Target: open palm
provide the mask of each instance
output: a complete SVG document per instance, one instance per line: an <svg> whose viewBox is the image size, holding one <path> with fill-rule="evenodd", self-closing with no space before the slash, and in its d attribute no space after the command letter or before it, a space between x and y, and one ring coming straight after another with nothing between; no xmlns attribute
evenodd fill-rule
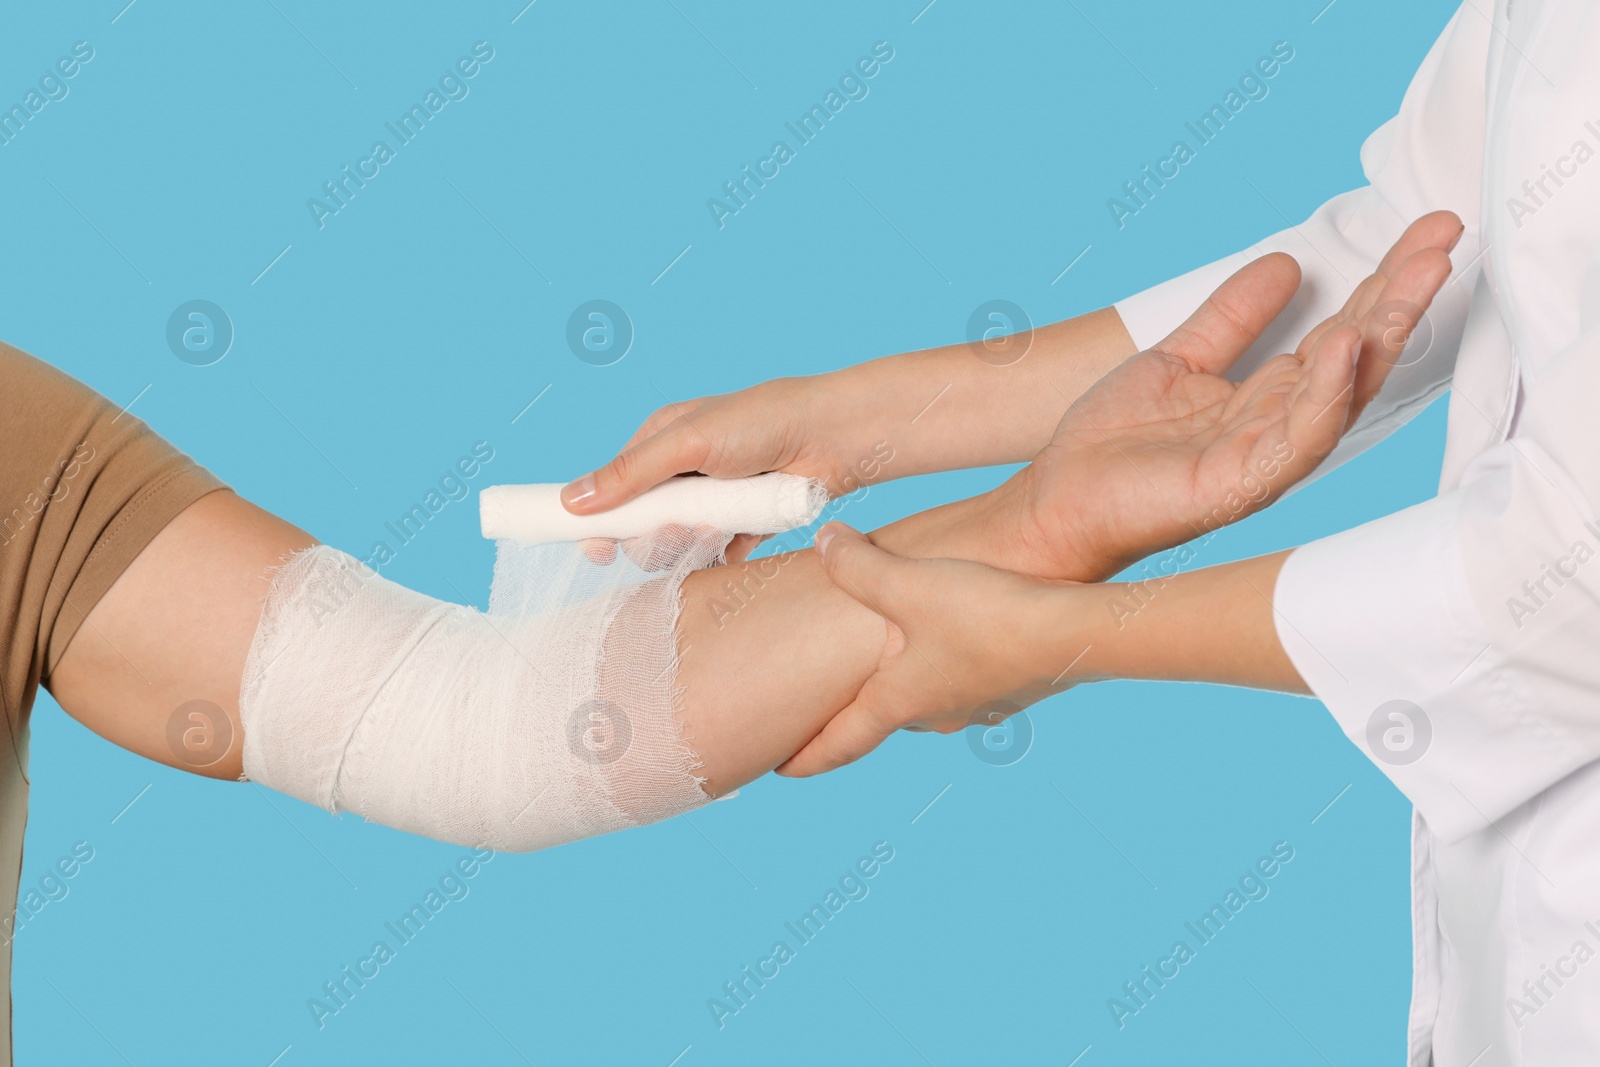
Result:
<svg viewBox="0 0 1600 1067"><path fill-rule="evenodd" d="M1055 578L1102 579L1153 552L1190 540L1264 507L1309 473L1328 455L1397 362L1408 334L1450 273L1448 252L1461 232L1461 222L1450 212L1435 212L1414 222L1338 313L1317 325L1292 354L1277 355L1238 384L1223 375L1292 299L1300 280L1298 264L1282 253L1257 259L1232 276L1186 322L1159 344L1130 358L1069 407L1048 447L1000 491L1011 497L1018 536L1035 558L1027 569Z"/></svg>

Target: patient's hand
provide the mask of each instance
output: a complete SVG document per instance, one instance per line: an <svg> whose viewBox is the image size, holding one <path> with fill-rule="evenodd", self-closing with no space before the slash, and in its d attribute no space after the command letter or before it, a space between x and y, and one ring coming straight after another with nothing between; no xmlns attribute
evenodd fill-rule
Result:
<svg viewBox="0 0 1600 1067"><path fill-rule="evenodd" d="M1293 297L1299 282L1299 268L1287 254L1258 258L1226 281L1185 323L1154 348L1129 358L1068 408L1051 442L1031 464L989 495L953 508L956 525L970 524L974 543L953 554L1044 577L1085 581L1101 580L1153 552L1178 544L1262 509L1310 472L1330 453L1397 360L1413 321L1396 329L1392 309L1405 306L1419 317L1450 273L1448 253L1462 230L1456 215L1440 211L1414 222L1372 274L1359 285L1341 312L1318 325L1292 354L1276 356L1238 385L1222 377Z"/></svg>

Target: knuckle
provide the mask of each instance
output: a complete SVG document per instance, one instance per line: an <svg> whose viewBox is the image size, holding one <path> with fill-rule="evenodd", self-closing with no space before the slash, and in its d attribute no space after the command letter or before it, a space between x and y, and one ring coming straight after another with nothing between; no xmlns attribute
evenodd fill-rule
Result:
<svg viewBox="0 0 1600 1067"><path fill-rule="evenodd" d="M680 465L684 470L697 470L703 473L709 473L714 458L721 459L721 449L729 447L726 434L714 428L692 424L685 417L672 428L673 453L678 457ZM720 447L713 444L712 435L724 442Z"/></svg>
<svg viewBox="0 0 1600 1067"><path fill-rule="evenodd" d="M639 452L634 448L629 448L620 453L606 466L605 470L613 481L625 485L630 485L639 477L641 464Z"/></svg>

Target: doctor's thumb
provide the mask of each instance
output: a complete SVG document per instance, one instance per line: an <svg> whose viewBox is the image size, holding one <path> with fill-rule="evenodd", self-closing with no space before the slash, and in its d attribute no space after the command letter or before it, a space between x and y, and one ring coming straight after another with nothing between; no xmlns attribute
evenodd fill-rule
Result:
<svg viewBox="0 0 1600 1067"><path fill-rule="evenodd" d="M825 573L839 588L871 610L893 622L902 597L900 593L905 570L912 566L913 562L877 547L863 534L842 523L832 522L818 530L815 541Z"/></svg>

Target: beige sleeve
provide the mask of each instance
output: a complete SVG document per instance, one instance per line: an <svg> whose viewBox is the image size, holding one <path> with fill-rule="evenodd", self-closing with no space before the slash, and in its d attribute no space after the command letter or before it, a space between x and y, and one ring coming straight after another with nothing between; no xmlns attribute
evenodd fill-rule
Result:
<svg viewBox="0 0 1600 1067"><path fill-rule="evenodd" d="M131 562L176 515L202 495L228 487L133 416L73 378L11 346L0 344L0 433L4 441L0 471L0 668L5 708L13 746L17 746L38 685L46 681L90 611Z"/></svg>

